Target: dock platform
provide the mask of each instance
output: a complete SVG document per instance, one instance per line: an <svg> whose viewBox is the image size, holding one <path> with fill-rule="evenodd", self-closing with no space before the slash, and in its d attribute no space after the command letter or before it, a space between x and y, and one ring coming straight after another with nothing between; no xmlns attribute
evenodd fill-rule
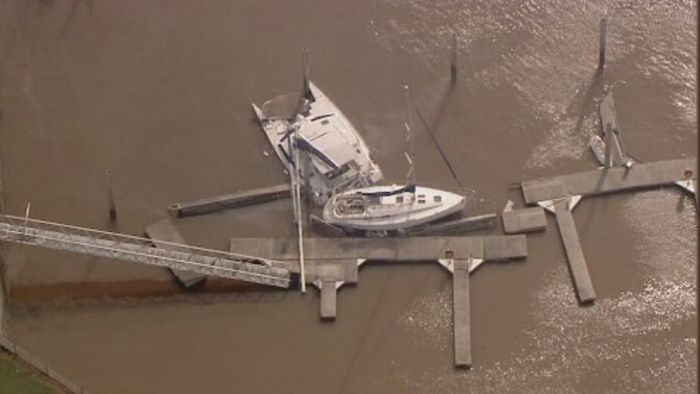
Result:
<svg viewBox="0 0 700 394"><path fill-rule="evenodd" d="M523 258L527 256L527 243L524 235L500 236L413 237L409 238L304 238L305 259L309 265L335 263L347 264L357 260L375 260L387 262L425 261L435 261L446 258L448 250L455 260L466 260L471 257L488 260L497 260ZM299 272L298 265L297 240L290 238L271 239L257 238L231 238L230 251L264 257L288 263L290 271ZM311 281L316 278L306 278Z"/></svg>
<svg viewBox="0 0 700 394"><path fill-rule="evenodd" d="M502 218L505 234L514 234L537 231L543 231L546 227L546 220L543 208L539 207L532 207L523 209L504 211L502 214Z"/></svg>
<svg viewBox="0 0 700 394"><path fill-rule="evenodd" d="M564 246L579 302L584 303L593 302L596 297L590 276L583 253L571 211L569 208L569 198L556 199L554 204L556 213L556 218L562 240Z"/></svg>
<svg viewBox="0 0 700 394"><path fill-rule="evenodd" d="M678 181L686 180L686 172L691 171L693 178L697 179L695 172L697 165L697 158L669 160L634 165L630 168L619 167L609 168L603 168L566 175L556 176L551 178L526 181L521 183L524 199L527 204L535 204L541 201L551 200L562 197L579 195L584 196L601 194L633 189L674 184Z"/></svg>
<svg viewBox="0 0 700 394"><path fill-rule="evenodd" d="M184 238L169 219L164 219L160 221L148 226L145 231L146 235L151 239L155 247L163 249L173 249L171 246L172 243L183 245L185 244ZM169 268L171 272L178 280L182 285L188 288L205 280L207 276L200 273Z"/></svg>
<svg viewBox="0 0 700 394"><path fill-rule="evenodd" d="M227 209L237 208L291 197L290 184L281 184L269 187L249 190L247 191L202 199L190 202L177 203L170 205L168 209L171 215L175 217L184 217L209 213Z"/></svg>

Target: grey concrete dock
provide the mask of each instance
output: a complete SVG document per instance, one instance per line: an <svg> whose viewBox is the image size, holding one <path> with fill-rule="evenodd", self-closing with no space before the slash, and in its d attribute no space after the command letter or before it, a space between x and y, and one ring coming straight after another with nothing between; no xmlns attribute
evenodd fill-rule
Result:
<svg viewBox="0 0 700 394"><path fill-rule="evenodd" d="M454 338L454 348L455 366L470 368L472 364L471 349L470 315L469 286L469 261L459 260L454 262L453 283L453 316Z"/></svg>
<svg viewBox="0 0 700 394"><path fill-rule="evenodd" d="M171 243L185 245L185 242L180 232L175 227L170 220L164 219L147 227L145 231L148 237L152 240L155 247L163 249L172 249ZM173 275L177 278L182 285L186 287L190 287L205 280L207 276L202 274L193 272L174 269L169 269Z"/></svg>
<svg viewBox="0 0 700 394"><path fill-rule="evenodd" d="M546 220L543 208L539 207L532 207L523 209L504 211L502 214L502 218L505 234L514 234L537 231L543 231L546 227Z"/></svg>
<svg viewBox="0 0 700 394"><path fill-rule="evenodd" d="M358 267L367 260L378 260L384 262L419 261L438 261L453 274L453 293L455 349L455 365L459 367L471 367L471 359L469 292L469 275L481 262L523 258L527 257L527 245L525 235L507 235L509 236L466 237L358 238L304 238L306 273L307 281L316 285L320 290L320 314L322 319L334 319L336 315L337 289L344 283L356 283ZM261 256L288 263L290 271L299 273L297 246L296 240L291 238L279 239L233 238L231 242L231 251Z"/></svg>
<svg viewBox="0 0 700 394"><path fill-rule="evenodd" d="M275 200L291 197L290 184L281 184L270 187L255 189L237 193L207 198L189 202L185 202L172 204L169 208L170 214L175 217L183 217L203 214L223 210L258 204Z"/></svg>
<svg viewBox="0 0 700 394"><path fill-rule="evenodd" d="M534 204L541 201L550 200L562 197L578 195L584 196L600 194L633 189L673 184L677 181L686 179L686 171L692 171L694 179L697 179L696 169L697 165L697 158L689 158L654 162L635 165L628 169L623 167L605 168L565 175L557 176L551 178L526 181L521 183L524 199L527 204Z"/></svg>
<svg viewBox="0 0 700 394"><path fill-rule="evenodd" d="M581 197L665 185L674 185L683 180L697 179L697 158L689 158L646 163L637 163L628 168L624 166L603 167L598 169L544 179L525 181L521 183L524 199L527 204L539 203L554 211L557 221L578 298L581 303L593 302L596 297L571 212L574 205ZM610 101L601 106L601 118L616 124L614 108L611 96Z"/></svg>
<svg viewBox="0 0 700 394"><path fill-rule="evenodd" d="M565 249L571 273L578 298L581 303L586 303L594 301L596 297L583 253L571 211L569 208L569 198L563 198L555 200L556 218L560 233Z"/></svg>

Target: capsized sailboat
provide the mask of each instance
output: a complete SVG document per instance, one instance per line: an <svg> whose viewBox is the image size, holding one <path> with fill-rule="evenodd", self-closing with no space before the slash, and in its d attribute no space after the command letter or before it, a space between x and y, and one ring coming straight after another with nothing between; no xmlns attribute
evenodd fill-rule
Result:
<svg viewBox="0 0 700 394"><path fill-rule="evenodd" d="M364 231L377 232L401 230L425 224L459 212L466 206L466 197L452 192L416 185L413 159L415 155L413 137L410 124L410 96L408 86L406 86L407 111L405 127L409 135L410 153L406 155L411 167L409 171L409 182L405 185L372 186L350 190L334 195L325 205L323 211L323 219L328 223L345 228Z"/></svg>
<svg viewBox="0 0 700 394"><path fill-rule="evenodd" d="M335 104L314 84L308 78L308 60L304 51L304 86L302 94L294 93L280 96L268 101L260 108L253 103L254 111L267 137L276 153L289 173L293 165L293 155L289 139L294 135L297 147L307 153L310 158L310 167L303 172L304 182L309 185L310 200L320 207L334 194L345 190L373 185L382 180L383 176L381 170L371 157L369 148L355 128Z"/></svg>

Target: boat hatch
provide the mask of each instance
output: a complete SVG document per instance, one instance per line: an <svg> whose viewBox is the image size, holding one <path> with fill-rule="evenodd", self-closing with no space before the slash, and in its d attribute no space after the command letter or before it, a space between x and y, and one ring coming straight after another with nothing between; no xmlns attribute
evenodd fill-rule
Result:
<svg viewBox="0 0 700 394"><path fill-rule="evenodd" d="M344 196L339 198L338 203L338 212L342 214L361 214L365 212L365 199L359 196Z"/></svg>

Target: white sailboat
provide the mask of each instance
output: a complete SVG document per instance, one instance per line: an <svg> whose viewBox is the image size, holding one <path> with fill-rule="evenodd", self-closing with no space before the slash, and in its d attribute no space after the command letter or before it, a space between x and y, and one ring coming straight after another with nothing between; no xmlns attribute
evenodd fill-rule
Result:
<svg viewBox="0 0 700 394"><path fill-rule="evenodd" d="M309 199L320 207L334 194L348 189L369 186L381 181L383 177L380 168L371 158L369 148L352 124L332 101L314 84L308 79L309 69L306 51L303 51L304 85L303 94L294 93L280 96L268 101L260 108L253 103L254 110L267 137L276 153L288 172L292 173L293 154L289 148L289 139L292 134L291 129L295 128L297 146L309 154L310 158L309 174L303 174L310 191Z"/></svg>
<svg viewBox="0 0 700 394"><path fill-rule="evenodd" d="M405 127L409 135L410 147L410 154L406 155L411 167L409 173L409 181L407 185L372 186L350 190L335 195L324 205L323 216L324 221L343 228L376 232L382 232L400 230L425 224L461 211L466 204L466 197L452 192L416 185L415 180L415 170L413 166L413 159L415 155L413 138L410 119L411 110L409 88L405 86L407 105L407 110Z"/></svg>

